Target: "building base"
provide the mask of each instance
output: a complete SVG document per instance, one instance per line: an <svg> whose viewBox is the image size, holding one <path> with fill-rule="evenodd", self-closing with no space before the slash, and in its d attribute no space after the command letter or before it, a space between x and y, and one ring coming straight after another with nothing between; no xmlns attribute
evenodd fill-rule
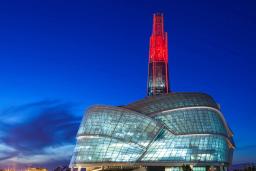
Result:
<svg viewBox="0 0 256 171"><path fill-rule="evenodd" d="M132 167L114 166L107 166L91 167L81 168L83 167L75 168L71 168L71 171L227 171L227 167L223 166L205 166L195 167L187 165L185 167L185 165L183 166L172 167L158 166L149 166L145 167L141 166L140 167L136 166Z"/></svg>

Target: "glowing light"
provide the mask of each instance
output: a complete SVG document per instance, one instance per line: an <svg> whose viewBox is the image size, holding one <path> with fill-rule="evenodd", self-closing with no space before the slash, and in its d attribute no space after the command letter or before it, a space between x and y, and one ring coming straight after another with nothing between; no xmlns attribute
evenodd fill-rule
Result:
<svg viewBox="0 0 256 171"><path fill-rule="evenodd" d="M164 25L163 14L154 14L153 21L153 30L152 34L150 38L150 62L157 61L161 61L168 62L168 43L167 34L168 33L164 32Z"/></svg>
<svg viewBox="0 0 256 171"><path fill-rule="evenodd" d="M153 19L153 29L152 34L150 38L149 62L148 89L148 96L165 94L169 93L169 86L168 65L168 41L167 34L164 30L164 23L163 14L159 13L155 13Z"/></svg>

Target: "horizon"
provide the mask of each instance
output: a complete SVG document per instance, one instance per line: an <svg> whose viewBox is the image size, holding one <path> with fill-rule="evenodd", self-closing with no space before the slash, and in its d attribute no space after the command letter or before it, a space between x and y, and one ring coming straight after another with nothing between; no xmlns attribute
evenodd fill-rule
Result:
<svg viewBox="0 0 256 171"><path fill-rule="evenodd" d="M117 105L124 105L143 98L147 95L147 80L148 70L149 40L152 29L152 17L155 12L164 12L164 27L168 35L170 85L172 92L203 92L213 97L220 106L228 124L234 134L234 139L236 146L233 159L233 164L250 163L256 163L256 139L251 132L256 129L256 120L254 103L256 80L254 76L256 72L256 54L255 50L256 38L256 12L253 7L256 2L247 3L241 0L232 3L219 1L212 2L208 1L183 2L175 0L169 2L165 1L106 1L100 0L92 2L78 1L74 2L50 1L38 1L26 0L21 2L12 0L7 2L0 2L1 39L0 62L0 154L0 168L8 166L22 168L29 166L38 167L54 168L60 165L68 165L75 145L75 137L84 112L91 106L96 104Z"/></svg>

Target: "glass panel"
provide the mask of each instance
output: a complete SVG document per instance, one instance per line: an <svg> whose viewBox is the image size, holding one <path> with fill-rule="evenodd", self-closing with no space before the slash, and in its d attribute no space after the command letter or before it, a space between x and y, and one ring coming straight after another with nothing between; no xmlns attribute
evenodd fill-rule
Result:
<svg viewBox="0 0 256 171"><path fill-rule="evenodd" d="M190 162L196 162L200 161L205 162L228 162L228 146L226 141L224 137L216 135L196 135L176 136L172 135L165 131L162 136L155 140L150 146L145 155L142 159L142 161L160 161L185 162L183 161Z"/></svg>
<svg viewBox="0 0 256 171"><path fill-rule="evenodd" d="M205 133L211 133L222 134L226 136L227 136L227 133L224 124L219 116L215 111L211 109L201 108L198 108L194 109L189 109L177 110L169 112L161 113L155 116L155 119L165 123L168 128L174 132L174 134Z"/></svg>

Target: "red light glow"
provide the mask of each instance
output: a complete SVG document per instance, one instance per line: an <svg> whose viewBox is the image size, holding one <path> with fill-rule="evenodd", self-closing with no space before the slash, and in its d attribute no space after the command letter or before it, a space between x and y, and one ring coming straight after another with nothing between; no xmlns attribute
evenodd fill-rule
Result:
<svg viewBox="0 0 256 171"><path fill-rule="evenodd" d="M150 38L150 53L149 51L150 62L157 61L161 61L168 62L168 43L167 34L168 33L164 32L164 24L163 15L161 14L154 14L153 21L153 30L152 34Z"/></svg>
<svg viewBox="0 0 256 171"><path fill-rule="evenodd" d="M148 92L148 96L165 94L169 93L169 86L168 65L168 43L167 34L164 30L164 23L163 14L159 13L155 13L153 17L153 29L152 34L150 38L149 60L148 81L148 86L147 90Z"/></svg>

